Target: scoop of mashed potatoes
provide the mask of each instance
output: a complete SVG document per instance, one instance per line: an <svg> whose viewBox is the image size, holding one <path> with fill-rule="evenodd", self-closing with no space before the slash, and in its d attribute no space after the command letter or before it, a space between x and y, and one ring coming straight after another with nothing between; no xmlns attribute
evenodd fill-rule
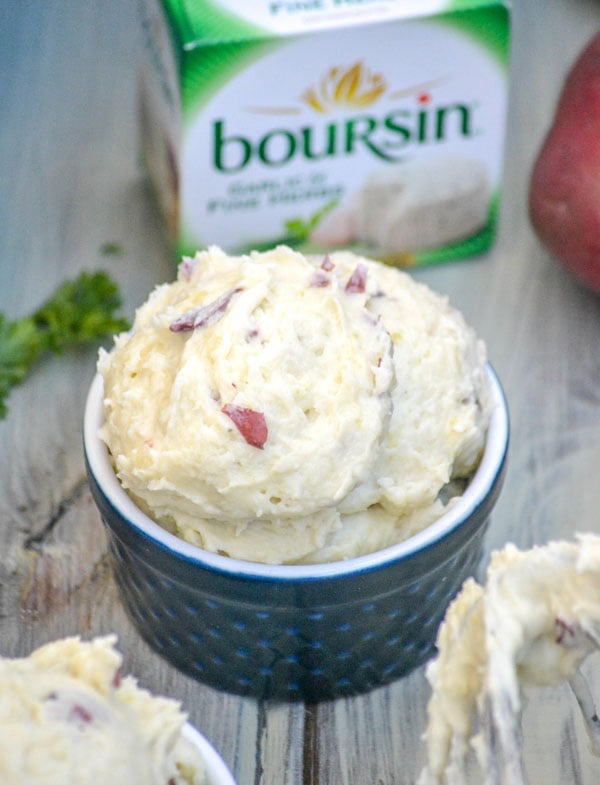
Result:
<svg viewBox="0 0 600 785"><path fill-rule="evenodd" d="M343 251L309 259L284 246L235 258L214 247L182 261L176 282L157 287L137 312L132 330L117 337L111 352L101 351L98 368L104 380L105 424L101 432L122 485L149 515L169 530L204 549L247 560L274 564L333 561L374 551L406 538L434 521L478 465L490 416L483 343L445 299L397 269Z"/></svg>
<svg viewBox="0 0 600 785"><path fill-rule="evenodd" d="M121 656L114 647L115 636L106 636L86 643L75 637L52 642L36 650L27 658L15 659L0 658L0 782L15 785L45 785L52 783L83 785L143 783L147 785L206 785L205 768L199 752L181 733L186 718L175 701L154 696L139 687L133 678L120 676Z"/></svg>

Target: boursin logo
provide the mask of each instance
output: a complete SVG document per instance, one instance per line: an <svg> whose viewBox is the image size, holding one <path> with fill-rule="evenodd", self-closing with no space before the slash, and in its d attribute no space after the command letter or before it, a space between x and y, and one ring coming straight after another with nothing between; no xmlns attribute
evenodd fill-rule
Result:
<svg viewBox="0 0 600 785"><path fill-rule="evenodd" d="M212 128L213 166L222 173L239 173L254 161L271 168L282 167L296 158L314 161L366 152L381 160L392 162L401 160L409 146L441 143L451 137L469 137L474 134L473 119L475 108L473 104L455 102L448 105L439 105L435 100L435 91L448 80L441 78L400 89L390 89L383 75L371 71L360 61L346 67L333 66L314 84L308 87L299 97L298 104L286 107L259 106L245 107L246 112L274 117L286 117L288 122L272 128L262 135L250 138L237 129L230 128L224 119L214 120ZM307 109L314 118L314 123L303 122L293 126L291 120L295 116L306 115Z"/></svg>
<svg viewBox="0 0 600 785"><path fill-rule="evenodd" d="M317 113L326 114L342 109L362 110L377 102L387 89L386 81L382 75L377 73L371 73L360 61L348 68L333 67L327 71L316 86L309 87L301 96L301 100Z"/></svg>

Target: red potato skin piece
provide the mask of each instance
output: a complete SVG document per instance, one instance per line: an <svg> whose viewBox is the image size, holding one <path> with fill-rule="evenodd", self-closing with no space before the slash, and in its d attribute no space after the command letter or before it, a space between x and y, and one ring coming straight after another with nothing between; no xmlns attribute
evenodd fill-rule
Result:
<svg viewBox="0 0 600 785"><path fill-rule="evenodd" d="M541 147L531 175L529 194L529 217L536 234L546 249L560 261L586 286L600 293L600 31L589 42L574 63L567 76L558 102L552 125Z"/></svg>
<svg viewBox="0 0 600 785"><path fill-rule="evenodd" d="M268 430L265 417L263 413L244 407L233 404L227 404L220 410L230 418L240 433L248 444L262 450L268 437Z"/></svg>
<svg viewBox="0 0 600 785"><path fill-rule="evenodd" d="M87 724L92 722L94 718L85 708L75 703L72 708L69 717L70 720L77 722L81 722Z"/></svg>
<svg viewBox="0 0 600 785"><path fill-rule="evenodd" d="M359 263L353 272L345 286L345 291L351 293L363 293L366 289L367 268L364 264Z"/></svg>

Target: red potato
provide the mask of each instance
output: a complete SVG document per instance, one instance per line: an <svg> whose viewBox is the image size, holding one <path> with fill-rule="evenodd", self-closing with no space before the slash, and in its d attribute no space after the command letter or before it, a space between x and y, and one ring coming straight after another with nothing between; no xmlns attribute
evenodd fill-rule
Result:
<svg viewBox="0 0 600 785"><path fill-rule="evenodd" d="M529 195L529 214L532 225L542 244L589 288L600 292L600 31L591 39L577 59L568 74L559 99L552 125L541 148L531 175Z"/></svg>

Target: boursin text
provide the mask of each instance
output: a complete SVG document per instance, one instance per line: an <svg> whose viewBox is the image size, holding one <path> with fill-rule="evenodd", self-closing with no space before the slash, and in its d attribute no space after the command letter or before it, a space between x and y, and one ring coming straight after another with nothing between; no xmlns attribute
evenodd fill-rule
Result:
<svg viewBox="0 0 600 785"><path fill-rule="evenodd" d="M408 147L415 145L434 145L454 137L472 137L477 131L474 120L477 105L462 103L434 106L430 94L417 96L417 107L397 107L382 116L363 113L317 125L302 125L296 128L277 127L253 138L227 127L224 119L214 120L212 127L213 166L221 173L239 173L253 162L269 167L281 167L300 157L308 161L317 161L340 156L351 156L364 151L382 160L392 162L399 160L405 155Z"/></svg>

